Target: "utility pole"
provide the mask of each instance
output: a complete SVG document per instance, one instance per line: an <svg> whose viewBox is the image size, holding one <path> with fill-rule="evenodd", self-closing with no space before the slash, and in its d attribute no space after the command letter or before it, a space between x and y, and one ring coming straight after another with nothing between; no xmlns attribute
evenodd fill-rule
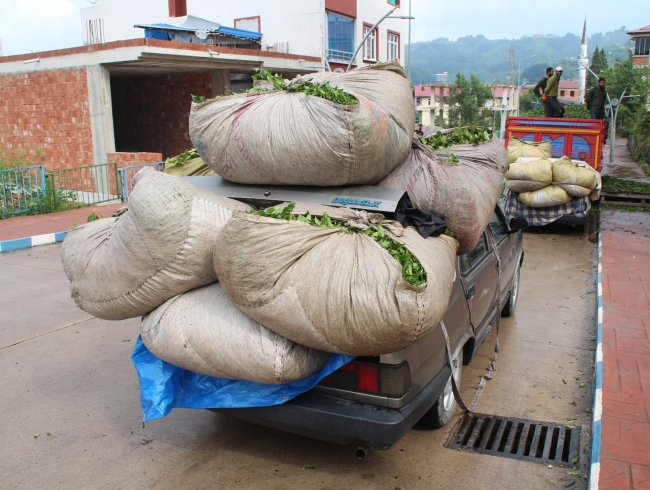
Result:
<svg viewBox="0 0 650 490"><path fill-rule="evenodd" d="M349 70L356 57L356 56L361 49L368 38L385 19L390 17L391 18L408 19L409 21L414 18L410 16L390 16L399 7L394 7L381 17L368 31L361 41L357 47L346 68L346 72ZM410 65L410 58L409 63ZM410 29L409 32L410 35ZM409 47L410 50L410 44Z"/></svg>

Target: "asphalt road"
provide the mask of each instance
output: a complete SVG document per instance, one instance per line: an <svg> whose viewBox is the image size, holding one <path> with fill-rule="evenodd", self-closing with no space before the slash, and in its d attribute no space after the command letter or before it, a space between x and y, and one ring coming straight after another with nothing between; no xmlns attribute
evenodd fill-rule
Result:
<svg viewBox="0 0 650 490"><path fill-rule="evenodd" d="M168 417L142 425L137 378L129 357L139 330L139 319L111 322L92 318L73 304L59 258L60 244L0 254L0 468L0 488L202 488L290 489L296 488L423 489L511 489L585 488L587 482L566 468L485 455L465 453L443 447L455 422L437 432L417 426L389 451L371 452L365 461L355 460L352 447L333 445L256 426L204 410L176 410ZM582 426L581 460L577 470L588 474L595 334L594 247L580 232L546 230L527 232L524 237L525 257L516 317L501 321L498 367L477 407L477 412ZM492 335L463 374L463 397L470 399L492 356L496 338Z"/></svg>

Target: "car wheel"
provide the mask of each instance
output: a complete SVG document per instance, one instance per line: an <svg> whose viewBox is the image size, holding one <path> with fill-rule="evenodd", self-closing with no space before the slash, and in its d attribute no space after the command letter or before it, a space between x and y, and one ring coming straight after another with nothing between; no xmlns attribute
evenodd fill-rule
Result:
<svg viewBox="0 0 650 490"><path fill-rule="evenodd" d="M520 266L518 266L516 270L513 278L512 287L508 300L502 311L502 317L509 317L513 315L515 311L517 303L518 298L518 294L520 273Z"/></svg>
<svg viewBox="0 0 650 490"><path fill-rule="evenodd" d="M451 376L449 377L443 391L432 407L425 414L420 421L424 424L434 428L439 428L444 426L453 418L457 405L453 392ZM457 356L452 361L452 374L456 381L456 385L460 388L462 374L463 358L462 347Z"/></svg>

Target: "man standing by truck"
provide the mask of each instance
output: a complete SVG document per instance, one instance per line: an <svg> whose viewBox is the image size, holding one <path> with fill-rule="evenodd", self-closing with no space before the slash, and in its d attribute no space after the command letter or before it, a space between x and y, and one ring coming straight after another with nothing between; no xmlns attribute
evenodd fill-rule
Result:
<svg viewBox="0 0 650 490"><path fill-rule="evenodd" d="M592 119L604 119L605 113L606 95L605 86L606 82L605 78L601 77L598 80L598 85L593 87L585 96L585 102Z"/></svg>
<svg viewBox="0 0 650 490"><path fill-rule="evenodd" d="M548 103L547 98L544 94L545 89L549 78L553 75L553 67L547 67L545 74L538 82L534 88L534 92L537 97L539 97L543 104L545 117L550 117L550 109Z"/></svg>
<svg viewBox="0 0 650 490"><path fill-rule="evenodd" d="M558 95L559 83L563 70L561 66L555 68L555 74L549 78L544 91L544 95L547 99L547 103L549 106L549 117L563 118L564 114L564 109L557 99Z"/></svg>

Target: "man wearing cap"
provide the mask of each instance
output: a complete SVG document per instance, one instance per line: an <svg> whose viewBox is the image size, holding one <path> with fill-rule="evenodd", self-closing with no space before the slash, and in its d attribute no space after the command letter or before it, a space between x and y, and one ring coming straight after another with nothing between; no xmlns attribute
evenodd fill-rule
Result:
<svg viewBox="0 0 650 490"><path fill-rule="evenodd" d="M557 99L560 79L563 71L562 67L558 66L555 70L555 74L549 78L544 91L544 95L547 99L547 103L549 107L549 116L552 117L560 118L564 116L564 109Z"/></svg>

